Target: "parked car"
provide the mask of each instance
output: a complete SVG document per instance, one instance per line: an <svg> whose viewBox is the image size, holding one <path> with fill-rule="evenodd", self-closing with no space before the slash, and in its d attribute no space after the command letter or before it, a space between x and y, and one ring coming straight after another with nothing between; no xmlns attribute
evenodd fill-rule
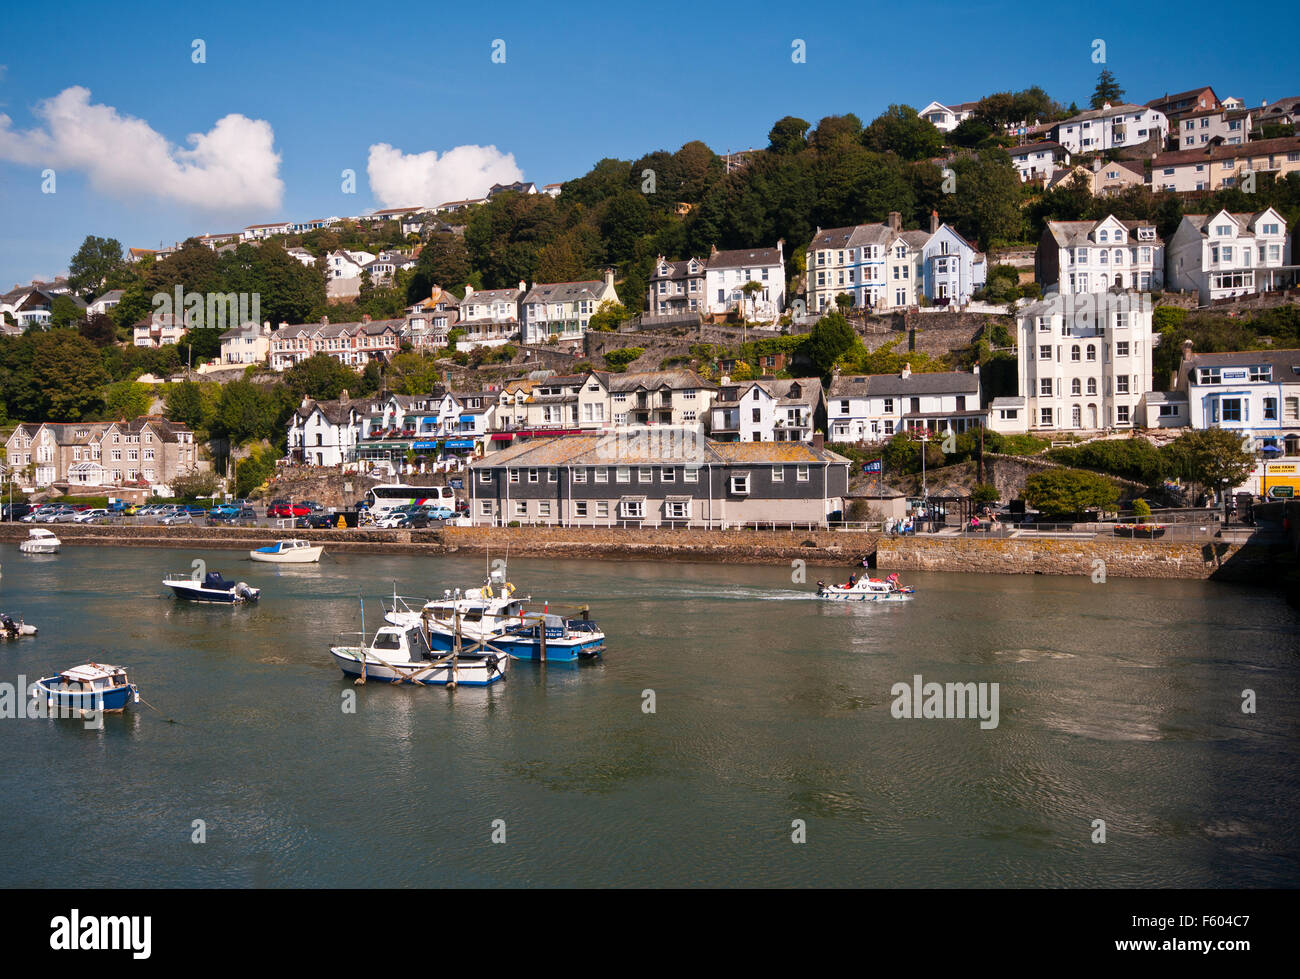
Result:
<svg viewBox="0 0 1300 979"><path fill-rule="evenodd" d="M139 504L130 504L123 509L122 513L126 516L135 516L139 514L143 507Z"/></svg>
<svg viewBox="0 0 1300 979"><path fill-rule="evenodd" d="M452 509L444 505L432 504L426 504L421 509L429 520L445 520L453 518L455 514Z"/></svg>
<svg viewBox="0 0 1300 979"><path fill-rule="evenodd" d="M159 522L164 525L172 525L193 523L193 519L187 511L183 510L177 510L162 517Z"/></svg>
<svg viewBox="0 0 1300 979"><path fill-rule="evenodd" d="M288 512L282 513L279 512L282 507L287 509L290 505L290 501L286 499L274 499L268 504L266 512L266 517L287 516L292 515Z"/></svg>
<svg viewBox="0 0 1300 979"><path fill-rule="evenodd" d="M106 509L111 514L122 513L127 509L128 505L127 501L119 499L108 502Z"/></svg>
<svg viewBox="0 0 1300 979"><path fill-rule="evenodd" d="M104 508L93 508L77 514L73 517L73 522L86 524L93 523L108 523L111 516L110 512Z"/></svg>
<svg viewBox="0 0 1300 979"><path fill-rule="evenodd" d="M36 522L43 523L70 522L77 513L71 506L47 506L42 507L36 517Z"/></svg>
<svg viewBox="0 0 1300 979"><path fill-rule="evenodd" d="M11 521L15 521L22 520L33 512L33 508L30 504L24 503L17 503L9 504L7 503L0 506L0 520Z"/></svg>

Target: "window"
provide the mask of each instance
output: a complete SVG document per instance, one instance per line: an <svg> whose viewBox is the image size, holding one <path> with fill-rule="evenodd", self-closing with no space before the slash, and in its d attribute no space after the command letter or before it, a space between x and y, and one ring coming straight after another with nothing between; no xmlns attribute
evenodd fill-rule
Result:
<svg viewBox="0 0 1300 979"><path fill-rule="evenodd" d="M1040 408L1040 426L1049 427L1052 425L1052 408Z"/></svg>
<svg viewBox="0 0 1300 979"><path fill-rule="evenodd" d="M551 513L551 501L538 501L538 517L550 517Z"/></svg>
<svg viewBox="0 0 1300 979"><path fill-rule="evenodd" d="M840 409L840 413L846 415L850 413L850 402L847 400L841 400L839 403Z"/></svg>
<svg viewBox="0 0 1300 979"><path fill-rule="evenodd" d="M1097 382L1095 378L1089 378L1086 383L1087 389L1087 394L1094 397L1097 393Z"/></svg>
<svg viewBox="0 0 1300 979"><path fill-rule="evenodd" d="M595 516L601 518L607 518L609 515L609 501L596 501L595 506Z"/></svg>
<svg viewBox="0 0 1300 979"><path fill-rule="evenodd" d="M1122 357L1127 357L1129 354L1129 341L1117 341L1116 344L1115 355L1117 358Z"/></svg>
<svg viewBox="0 0 1300 979"><path fill-rule="evenodd" d="M1053 383L1051 378L1040 378L1040 397L1051 397L1053 392Z"/></svg>
<svg viewBox="0 0 1300 979"><path fill-rule="evenodd" d="M492 508L493 502L489 500L482 500L480 503L480 514L486 516L491 515L493 511Z"/></svg>
<svg viewBox="0 0 1300 979"><path fill-rule="evenodd" d="M558 470L552 466L547 469L547 482L554 483L558 481Z"/></svg>
<svg viewBox="0 0 1300 979"><path fill-rule="evenodd" d="M784 466L772 466L771 478L773 482L782 482L784 478Z"/></svg>
<svg viewBox="0 0 1300 979"><path fill-rule="evenodd" d="M527 517L527 502L522 500L516 500L514 503L514 515L518 517Z"/></svg>
<svg viewBox="0 0 1300 979"><path fill-rule="evenodd" d="M480 471L479 476L479 480L481 484L488 484L492 482L492 470L485 469Z"/></svg>
<svg viewBox="0 0 1300 979"><path fill-rule="evenodd" d="M588 515L588 501L574 501L574 518L586 518Z"/></svg>
<svg viewBox="0 0 1300 979"><path fill-rule="evenodd" d="M575 483L587 483L587 469L584 467L578 467L572 471L572 481Z"/></svg>
<svg viewBox="0 0 1300 979"><path fill-rule="evenodd" d="M640 499L624 499L620 505L620 515L625 518L639 519L644 517L644 500Z"/></svg>
<svg viewBox="0 0 1300 979"><path fill-rule="evenodd" d="M1129 379L1127 375L1119 375L1115 377L1116 383L1116 394L1129 394Z"/></svg>
<svg viewBox="0 0 1300 979"><path fill-rule="evenodd" d="M608 483L608 469L605 467L596 467L594 470L594 483Z"/></svg>
<svg viewBox="0 0 1300 979"><path fill-rule="evenodd" d="M1071 362L1077 362L1081 360L1081 350L1080 346L1076 344L1071 347Z"/></svg>
<svg viewBox="0 0 1300 979"><path fill-rule="evenodd" d="M883 413L888 414L893 414L893 398L884 398Z"/></svg>
<svg viewBox="0 0 1300 979"><path fill-rule="evenodd" d="M1071 396L1079 396L1081 393L1081 382L1079 378L1075 378L1071 380Z"/></svg>
<svg viewBox="0 0 1300 979"><path fill-rule="evenodd" d="M699 476L699 471L700 467L696 466L686 466L683 471L683 482L690 483L694 483L698 482Z"/></svg>
<svg viewBox="0 0 1300 979"><path fill-rule="evenodd" d="M1226 398L1221 401L1221 420L1225 422L1238 422L1242 421L1242 412L1241 399L1237 398Z"/></svg>
<svg viewBox="0 0 1300 979"><path fill-rule="evenodd" d="M739 495L747 495L750 490L750 482L748 473L743 475L733 475L730 480L730 490L732 494Z"/></svg>
<svg viewBox="0 0 1300 979"><path fill-rule="evenodd" d="M1284 418L1288 421L1295 421L1300 420L1300 397L1286 397L1284 400Z"/></svg>
<svg viewBox="0 0 1300 979"><path fill-rule="evenodd" d="M810 478L810 467L806 465L801 465L796 467L796 480L800 482L807 482Z"/></svg>
<svg viewBox="0 0 1300 979"><path fill-rule="evenodd" d="M1163 418L1179 416L1180 412L1178 405L1159 405L1158 416Z"/></svg>
<svg viewBox="0 0 1300 979"><path fill-rule="evenodd" d="M648 466L638 467L638 483L651 483L653 480L653 468Z"/></svg>
<svg viewBox="0 0 1300 979"><path fill-rule="evenodd" d="M1130 420L1130 407L1126 405L1118 405L1116 408L1116 420L1117 424L1128 424Z"/></svg>
<svg viewBox="0 0 1300 979"><path fill-rule="evenodd" d="M630 467L626 466L620 466L616 468L616 483L629 483L631 479Z"/></svg>
<svg viewBox="0 0 1300 979"><path fill-rule="evenodd" d="M1265 397L1263 400L1263 417L1267 420L1277 420L1277 399L1274 397Z"/></svg>
<svg viewBox="0 0 1300 979"><path fill-rule="evenodd" d="M665 466L660 468L660 477L662 482L675 482L676 470L671 467Z"/></svg>
<svg viewBox="0 0 1300 979"><path fill-rule="evenodd" d="M1086 351L1086 357L1087 361L1096 361L1096 347L1092 344L1088 344Z"/></svg>
<svg viewBox="0 0 1300 979"><path fill-rule="evenodd" d="M1039 350L1039 359L1042 361L1050 361L1051 357L1052 347L1049 345L1040 345Z"/></svg>

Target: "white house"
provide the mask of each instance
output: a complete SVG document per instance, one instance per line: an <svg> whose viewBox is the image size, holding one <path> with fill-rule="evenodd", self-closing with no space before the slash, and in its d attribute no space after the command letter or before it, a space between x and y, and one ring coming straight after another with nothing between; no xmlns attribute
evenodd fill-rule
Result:
<svg viewBox="0 0 1300 979"><path fill-rule="evenodd" d="M232 365L264 364L268 362L272 333L269 321L260 325L254 322L249 322L223 332L221 336L220 361L221 365Z"/></svg>
<svg viewBox="0 0 1300 979"><path fill-rule="evenodd" d="M1018 172L1022 182L1050 179L1058 166L1068 166L1070 162L1070 152L1061 144L1051 141L1041 141L1013 148L1008 151L1013 165Z"/></svg>
<svg viewBox="0 0 1300 979"><path fill-rule="evenodd" d="M287 254L301 263L305 266L314 266L316 262L316 257L302 247L293 247L286 250Z"/></svg>
<svg viewBox="0 0 1300 979"><path fill-rule="evenodd" d="M87 311L88 315L104 314L121 302L124 290L118 289L106 292L88 304Z"/></svg>
<svg viewBox="0 0 1300 979"><path fill-rule="evenodd" d="M1071 295L1054 294L1021 310L1018 316L1018 391L1025 401L1024 429L1088 431L1133 427L1138 420L1138 405L1152 382L1152 303L1149 295L1131 290Z"/></svg>
<svg viewBox="0 0 1300 979"><path fill-rule="evenodd" d="M354 459L362 428L360 412L344 390L337 401L318 401L305 398L290 419L288 427L288 455L293 461L309 465L324 466L337 466Z"/></svg>
<svg viewBox="0 0 1300 979"><path fill-rule="evenodd" d="M897 309L917 305L918 288L923 286L921 249L931 236L927 231L901 231L901 214L891 211L886 223L817 230L806 254L808 308L811 313L834 309L839 294L852 295L854 307L875 310Z"/></svg>
<svg viewBox="0 0 1300 979"><path fill-rule="evenodd" d="M1169 128L1167 117L1156 109L1124 103L1116 105L1105 103L1102 108L1089 110L1056 124L1053 130L1053 139L1071 153L1095 153L1141 145L1154 137L1162 147Z"/></svg>
<svg viewBox="0 0 1300 979"><path fill-rule="evenodd" d="M778 240L776 247L719 251L714 246L706 262L705 281L706 312L715 316L739 310L746 319L762 322L774 322L785 308L785 276L783 252L784 240ZM751 297L744 292L744 286L755 281L761 288Z"/></svg>
<svg viewBox="0 0 1300 979"><path fill-rule="evenodd" d="M826 396L828 440L834 442L884 441L901 431L961 432L984 424L987 414L981 407L978 366L973 373L947 372L913 374L908 364L900 374L834 377Z"/></svg>
<svg viewBox="0 0 1300 979"><path fill-rule="evenodd" d="M1278 349L1194 354L1191 341L1185 341L1175 384L1176 390L1185 393L1190 413L1189 423L1195 429L1220 428L1230 430L1249 440L1256 451L1300 455L1300 349Z"/></svg>
<svg viewBox="0 0 1300 979"><path fill-rule="evenodd" d="M943 133L948 133L955 129L960 123L972 117L979 102L971 102L954 104L950 106L936 102L932 102L917 113L920 117L929 121Z"/></svg>
<svg viewBox="0 0 1300 979"><path fill-rule="evenodd" d="M719 387L711 409L710 437L718 441L754 442L812 441L816 426L825 422L825 401L820 379L813 377L792 379L763 378L745 382L729 382L725 378Z"/></svg>
<svg viewBox="0 0 1300 979"><path fill-rule="evenodd" d="M267 224L259 224L247 226L240 234L241 240L263 240L275 235L286 235L292 233L293 225L289 222L276 222Z"/></svg>
<svg viewBox="0 0 1300 979"><path fill-rule="evenodd" d="M984 286L987 279L987 263L983 254L979 252L950 226L945 223L936 227L921 249L922 286L927 297L937 305L963 305L969 301L972 294ZM932 215L932 225L937 223L937 216Z"/></svg>
<svg viewBox="0 0 1300 979"><path fill-rule="evenodd" d="M1202 306L1220 299L1280 289L1295 280L1294 270L1285 268L1291 264L1291 244L1285 221L1272 207L1253 214L1221 211L1214 215L1185 215L1167 248L1167 282L1172 289L1197 292Z"/></svg>
<svg viewBox="0 0 1300 979"><path fill-rule="evenodd" d="M1112 214L1099 221L1048 221L1035 252L1035 278L1045 291L1054 287L1063 294L1105 291L1115 287L1145 291L1161 290L1164 284L1165 248L1152 223L1141 221L1121 221Z"/></svg>

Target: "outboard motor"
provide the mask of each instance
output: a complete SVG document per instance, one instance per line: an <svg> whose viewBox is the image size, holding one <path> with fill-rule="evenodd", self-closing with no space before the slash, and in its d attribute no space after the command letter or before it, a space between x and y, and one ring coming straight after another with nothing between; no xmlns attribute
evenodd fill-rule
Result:
<svg viewBox="0 0 1300 979"><path fill-rule="evenodd" d="M253 592L251 588L244 582L240 582L236 585L235 592L236 596L244 600L248 600L252 598Z"/></svg>

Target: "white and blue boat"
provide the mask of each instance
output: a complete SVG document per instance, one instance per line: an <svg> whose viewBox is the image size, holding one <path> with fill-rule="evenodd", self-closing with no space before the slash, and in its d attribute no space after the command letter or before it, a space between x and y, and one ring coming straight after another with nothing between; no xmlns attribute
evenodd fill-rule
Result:
<svg viewBox="0 0 1300 979"><path fill-rule="evenodd" d="M259 562L289 564L312 563L319 561L323 550L323 545L314 545L305 540L290 539L278 541L273 544L249 551L250 560Z"/></svg>
<svg viewBox="0 0 1300 979"><path fill-rule="evenodd" d="M514 624L491 641L513 659L552 662L574 662L599 656L605 651L605 634L600 631L595 622L585 618L573 619L554 614L533 612L525 614L522 623Z"/></svg>
<svg viewBox="0 0 1300 979"><path fill-rule="evenodd" d="M883 579L871 578L865 575L860 577L852 576L846 584L826 584L822 581L817 581L817 598L830 601L859 602L902 602L911 601L914 596L914 587L902 585L897 574L893 573Z"/></svg>
<svg viewBox="0 0 1300 979"><path fill-rule="evenodd" d="M245 582L232 582L223 578L220 572L206 572L201 579L180 573L170 574L164 578L163 584L172 590L177 598L202 602L233 604L256 602L260 596L260 589L251 587Z"/></svg>
<svg viewBox="0 0 1300 979"><path fill-rule="evenodd" d="M131 683L125 667L88 663L36 681L36 688L46 696L47 706L62 713L119 712L140 700L136 685Z"/></svg>
<svg viewBox="0 0 1300 979"><path fill-rule="evenodd" d="M509 662L508 657L490 645L465 643L459 653L435 650L431 647L423 630L416 626L385 625L379 628L369 644L364 644L365 633L343 634L344 643L331 647L331 653L344 674L364 681L449 686L488 686L504 678ZM363 642L357 645L345 641L358 636Z"/></svg>

